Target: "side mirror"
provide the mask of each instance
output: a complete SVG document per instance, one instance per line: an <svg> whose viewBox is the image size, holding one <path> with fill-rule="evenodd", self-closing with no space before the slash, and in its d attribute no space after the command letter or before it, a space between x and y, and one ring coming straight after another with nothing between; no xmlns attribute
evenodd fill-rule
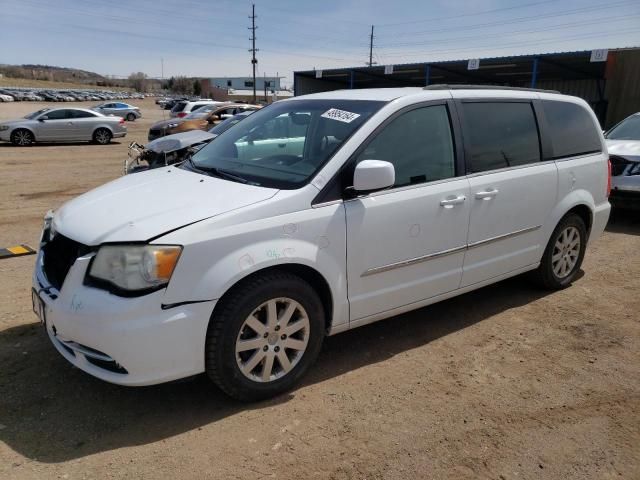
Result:
<svg viewBox="0 0 640 480"><path fill-rule="evenodd" d="M364 193L384 189L393 186L395 182L395 169L392 163L380 160L363 160L357 164L354 172L353 187L355 191Z"/></svg>
<svg viewBox="0 0 640 480"><path fill-rule="evenodd" d="M40 116L38 120L42 122L49 119L47 115Z"/></svg>

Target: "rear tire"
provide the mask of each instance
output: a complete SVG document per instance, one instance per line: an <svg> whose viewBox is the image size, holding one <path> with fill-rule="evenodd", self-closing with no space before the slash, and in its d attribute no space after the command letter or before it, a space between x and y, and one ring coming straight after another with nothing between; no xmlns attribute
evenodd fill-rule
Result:
<svg viewBox="0 0 640 480"><path fill-rule="evenodd" d="M133 113L128 113L126 116L126 120L130 122L131 122L135 121L136 117Z"/></svg>
<svg viewBox="0 0 640 480"><path fill-rule="evenodd" d="M112 136L111 132L105 128L98 128L93 135L93 141L98 144L103 145L109 144L111 140Z"/></svg>
<svg viewBox="0 0 640 480"><path fill-rule="evenodd" d="M557 290L566 288L572 283L579 271L585 254L587 239L587 230L584 222L580 216L570 213L561 220L552 234L544 253L539 268L533 272L533 277L537 284L547 289Z"/></svg>
<svg viewBox="0 0 640 480"><path fill-rule="evenodd" d="M33 135L29 130L25 129L17 129L11 133L11 141L14 145L19 146L30 146L34 143L35 139Z"/></svg>
<svg viewBox="0 0 640 480"><path fill-rule="evenodd" d="M320 351L324 335L324 308L318 295L311 286L299 277L286 272L273 271L262 275L254 276L242 281L225 295L212 316L208 327L205 350L206 371L211 380L229 396L242 401L255 401L275 396L292 388L315 361Z"/></svg>

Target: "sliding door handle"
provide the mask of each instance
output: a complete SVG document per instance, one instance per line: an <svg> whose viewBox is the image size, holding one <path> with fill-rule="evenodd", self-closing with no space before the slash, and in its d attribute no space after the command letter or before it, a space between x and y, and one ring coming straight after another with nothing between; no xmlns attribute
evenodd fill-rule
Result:
<svg viewBox="0 0 640 480"><path fill-rule="evenodd" d="M498 190L494 188L483 191L480 191L475 193L475 198L485 200L490 199L498 195Z"/></svg>
<svg viewBox="0 0 640 480"><path fill-rule="evenodd" d="M456 205L461 204L466 200L466 198L463 194L459 196L448 198L450 197L448 197L440 201L440 205L446 208L451 208Z"/></svg>

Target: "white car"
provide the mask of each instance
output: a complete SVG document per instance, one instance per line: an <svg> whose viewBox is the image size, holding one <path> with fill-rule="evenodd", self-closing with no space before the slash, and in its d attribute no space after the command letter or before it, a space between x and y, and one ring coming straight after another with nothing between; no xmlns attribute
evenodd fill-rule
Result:
<svg viewBox="0 0 640 480"><path fill-rule="evenodd" d="M616 125L605 134L606 142L612 165L612 189L610 199L611 204L615 207L627 209L640 210L640 111L628 117Z"/></svg>
<svg viewBox="0 0 640 480"><path fill-rule="evenodd" d="M170 111L170 118L181 118L185 117L194 111L204 106L209 105L215 105L225 103L225 102L214 101L210 100L200 100L196 101L180 100L174 105Z"/></svg>
<svg viewBox="0 0 640 480"><path fill-rule="evenodd" d="M123 385L150 385L205 372L225 393L242 400L265 398L290 389L315 361L325 337L443 300L528 271L546 288L568 287L580 269L587 243L601 234L608 220L608 156L595 115L582 99L539 91L469 88L417 88L332 91L283 100L256 112L195 153L185 163L122 177L72 200L46 219L33 276L33 305L55 347L71 364L103 380Z"/></svg>
<svg viewBox="0 0 640 480"><path fill-rule="evenodd" d="M14 101L14 97L9 95L1 94L0 95L0 102L12 102Z"/></svg>

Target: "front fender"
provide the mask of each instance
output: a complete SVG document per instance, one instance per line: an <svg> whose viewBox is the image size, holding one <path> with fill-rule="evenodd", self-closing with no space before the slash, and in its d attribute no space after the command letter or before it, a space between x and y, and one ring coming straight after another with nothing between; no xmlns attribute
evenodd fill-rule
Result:
<svg viewBox="0 0 640 480"><path fill-rule="evenodd" d="M348 321L346 269L346 232L343 204L296 212L271 218L216 228L216 219L189 226L158 239L158 243L183 244L184 249L163 300L164 304L218 299L234 285L245 277L264 269L285 264L298 264L312 268L321 275L329 286L332 296L334 325Z"/></svg>

